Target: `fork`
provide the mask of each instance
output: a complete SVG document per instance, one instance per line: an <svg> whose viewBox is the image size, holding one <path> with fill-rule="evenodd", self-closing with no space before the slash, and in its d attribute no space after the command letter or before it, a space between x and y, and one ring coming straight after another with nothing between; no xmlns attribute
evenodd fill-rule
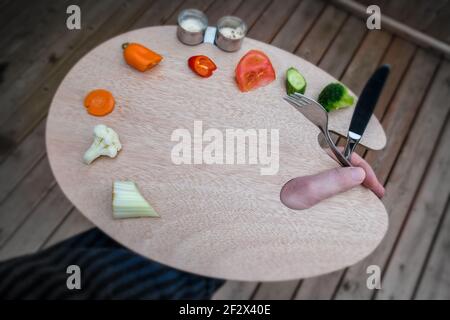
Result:
<svg viewBox="0 0 450 320"><path fill-rule="evenodd" d="M330 136L328 128L328 113L318 102L303 95L298 93L294 93L283 98L293 106L299 111L310 121L319 128L322 133L325 137L326 142L332 151L336 158L343 167L350 167L352 166L350 162L343 155L337 148Z"/></svg>

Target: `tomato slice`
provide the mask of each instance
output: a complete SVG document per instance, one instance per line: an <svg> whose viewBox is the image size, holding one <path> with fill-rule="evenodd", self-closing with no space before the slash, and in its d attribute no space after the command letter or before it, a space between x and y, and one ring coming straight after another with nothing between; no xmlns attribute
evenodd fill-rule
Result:
<svg viewBox="0 0 450 320"><path fill-rule="evenodd" d="M236 80L240 90L243 92L247 92L267 85L276 79L275 71L270 60L266 54L258 50L251 50L242 57L237 66L235 72Z"/></svg>
<svg viewBox="0 0 450 320"><path fill-rule="evenodd" d="M212 74L217 68L217 67L213 61L208 57L203 55L196 55L198 56L193 56L189 58L188 63L189 67L197 74L202 77L210 77Z"/></svg>

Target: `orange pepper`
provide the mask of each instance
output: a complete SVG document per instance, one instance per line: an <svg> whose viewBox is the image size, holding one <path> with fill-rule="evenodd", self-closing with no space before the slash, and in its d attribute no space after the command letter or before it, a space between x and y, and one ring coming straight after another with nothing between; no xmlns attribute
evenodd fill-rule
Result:
<svg viewBox="0 0 450 320"><path fill-rule="evenodd" d="M142 72L150 69L159 63L163 58L162 56L141 45L137 43L126 43L122 45L124 58L127 64Z"/></svg>
<svg viewBox="0 0 450 320"><path fill-rule="evenodd" d="M110 113L114 109L115 101L113 95L109 91L102 89L97 89L92 91L85 97L84 104L87 109L88 113L95 116L103 116Z"/></svg>

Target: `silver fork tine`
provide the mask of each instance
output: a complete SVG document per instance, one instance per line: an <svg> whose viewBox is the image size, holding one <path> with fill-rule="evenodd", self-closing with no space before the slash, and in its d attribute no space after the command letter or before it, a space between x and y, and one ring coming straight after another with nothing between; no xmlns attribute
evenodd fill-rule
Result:
<svg viewBox="0 0 450 320"><path fill-rule="evenodd" d="M309 102L305 100L301 99L297 99L298 103L303 106L307 105L308 103L309 105Z"/></svg>
<svg viewBox="0 0 450 320"><path fill-rule="evenodd" d="M323 106L318 102L301 94L297 93L294 93L297 99L308 102L305 104L310 104L308 103L315 105L320 108L327 112Z"/></svg>
<svg viewBox="0 0 450 320"><path fill-rule="evenodd" d="M296 93L295 92L295 97L301 101L305 104L310 103L313 101L308 98L300 94Z"/></svg>
<svg viewBox="0 0 450 320"><path fill-rule="evenodd" d="M304 95L297 92L294 92L294 96L298 97L302 99L311 100L308 98Z"/></svg>
<svg viewBox="0 0 450 320"><path fill-rule="evenodd" d="M297 100L290 96L285 96L287 97L283 97L283 99L292 105L297 108L302 106L299 105Z"/></svg>
<svg viewBox="0 0 450 320"><path fill-rule="evenodd" d="M302 97L301 101L306 104L312 103L311 102L309 99L303 98Z"/></svg>
<svg viewBox="0 0 450 320"><path fill-rule="evenodd" d="M298 97L299 96L290 95L289 97L295 101L301 106L303 106L309 103L309 101L307 101Z"/></svg>
<svg viewBox="0 0 450 320"><path fill-rule="evenodd" d="M286 97L282 98L295 108L299 110L300 111L299 109L303 108L305 106L300 104L299 103L295 98L288 96Z"/></svg>
<svg viewBox="0 0 450 320"><path fill-rule="evenodd" d="M312 103L312 100L309 99L303 95L302 95L298 93L294 93L294 98L296 99L304 105L311 103Z"/></svg>
<svg viewBox="0 0 450 320"><path fill-rule="evenodd" d="M296 98L292 96L287 96L286 98L297 106L300 107L304 106L305 105L304 102L303 102Z"/></svg>

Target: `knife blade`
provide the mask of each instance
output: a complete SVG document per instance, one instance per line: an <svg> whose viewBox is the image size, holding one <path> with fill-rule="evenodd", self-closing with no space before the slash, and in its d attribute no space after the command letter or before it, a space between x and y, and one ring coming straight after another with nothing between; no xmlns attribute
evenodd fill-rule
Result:
<svg viewBox="0 0 450 320"><path fill-rule="evenodd" d="M350 123L344 155L349 161L351 156L351 155L357 145L361 139L373 113L373 112L388 76L390 71L390 65L384 64L375 71L366 84L358 100Z"/></svg>

